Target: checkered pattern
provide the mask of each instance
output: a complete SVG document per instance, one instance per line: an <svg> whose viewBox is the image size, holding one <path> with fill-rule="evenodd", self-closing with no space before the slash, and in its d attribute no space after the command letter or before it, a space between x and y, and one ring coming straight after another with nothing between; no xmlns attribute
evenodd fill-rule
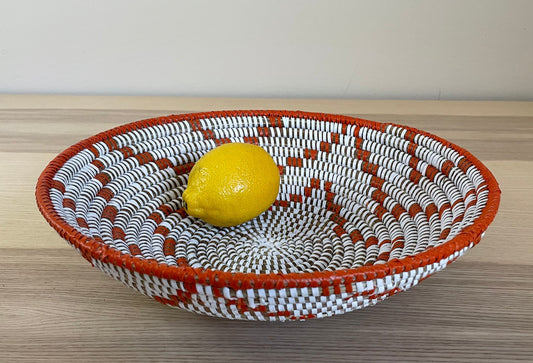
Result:
<svg viewBox="0 0 533 363"><path fill-rule="evenodd" d="M71 147L54 159L40 177L36 192L39 208L51 225L94 265L117 279L164 304L208 315L244 320L296 320L331 316L374 304L398 292L403 291L443 268L478 242L496 213L500 191L492 174L474 157L465 150L433 135L411 128L336 115L281 111L229 111L161 117L126 125L95 136ZM229 142L253 143L263 147L273 158L280 170L281 184L278 198L268 211L251 221L235 227L218 228L187 215L181 198L192 166L203 154L217 146Z"/></svg>

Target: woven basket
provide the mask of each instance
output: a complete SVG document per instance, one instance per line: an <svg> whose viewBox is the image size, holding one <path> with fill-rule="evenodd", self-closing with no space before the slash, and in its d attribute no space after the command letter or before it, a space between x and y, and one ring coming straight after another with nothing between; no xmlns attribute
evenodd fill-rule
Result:
<svg viewBox="0 0 533 363"><path fill-rule="evenodd" d="M497 212L500 196L498 184L488 169L467 151L436 136L412 128L337 115L284 111L227 111L177 115L140 121L113 129L84 140L61 153L46 167L38 181L36 195L40 211L52 226L93 265L120 281L166 305L213 316L247 320L297 320L326 317L373 305L394 294L408 289L449 264L478 242ZM280 168L281 182L278 198L268 211L251 221L236 227L218 228L186 215L181 197L192 165L207 151L227 142L255 143L267 150Z"/></svg>

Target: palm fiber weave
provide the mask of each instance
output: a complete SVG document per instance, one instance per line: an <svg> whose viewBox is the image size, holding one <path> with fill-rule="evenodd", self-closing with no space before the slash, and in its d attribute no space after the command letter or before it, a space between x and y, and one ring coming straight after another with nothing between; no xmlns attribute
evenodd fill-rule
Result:
<svg viewBox="0 0 533 363"><path fill-rule="evenodd" d="M38 180L36 195L39 209L51 225L94 266L126 284L164 304L207 315L243 320L297 320L326 317L373 305L394 294L408 289L449 264L478 242L497 212L500 196L498 184L488 169L467 151L436 136L412 128L338 115L285 111L222 111L217 112L175 115L139 121L98 134L67 149L50 162ZM269 210L251 221L235 227L218 228L187 215L181 198L191 167L203 154L217 146L229 142L256 143L269 153L279 167L281 182L279 196Z"/></svg>

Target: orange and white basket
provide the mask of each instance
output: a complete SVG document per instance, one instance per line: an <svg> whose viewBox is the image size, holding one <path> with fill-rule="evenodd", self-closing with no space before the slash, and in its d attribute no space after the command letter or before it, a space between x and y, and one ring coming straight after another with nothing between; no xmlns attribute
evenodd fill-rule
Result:
<svg viewBox="0 0 533 363"><path fill-rule="evenodd" d="M412 128L338 115L285 111L223 111L217 112L174 115L135 122L104 132L73 145L51 161L39 178L36 190L38 207L49 223L93 265L122 282L164 304L207 315L243 320L297 320L326 317L373 305L394 294L408 289L449 264L478 242L497 212L500 196L498 184L488 169L469 152L438 137ZM228 141L254 143L264 148L279 166L281 177L280 194L270 209L250 222L231 228L217 228L185 214L181 197L192 165L207 151Z"/></svg>

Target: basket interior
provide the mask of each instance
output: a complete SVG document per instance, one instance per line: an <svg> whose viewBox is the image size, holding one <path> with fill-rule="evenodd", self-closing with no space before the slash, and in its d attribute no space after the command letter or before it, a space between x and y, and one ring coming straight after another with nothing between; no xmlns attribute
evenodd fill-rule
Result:
<svg viewBox="0 0 533 363"><path fill-rule="evenodd" d="M342 270L385 263L390 260L414 255L450 240L478 218L487 204L488 186L480 171L458 150L445 142L400 126L380 124L353 118L301 113L267 112L222 112L184 117L177 115L140 122L101 134L83 143L57 168L49 191L53 207L60 217L82 234L123 253L171 266L188 266L213 270L254 273L286 273ZM249 222L235 227L219 228L187 215L180 196L187 186L188 173L197 159L216 146L228 142L249 142L263 147L280 167L281 183L278 198L269 210Z"/></svg>

